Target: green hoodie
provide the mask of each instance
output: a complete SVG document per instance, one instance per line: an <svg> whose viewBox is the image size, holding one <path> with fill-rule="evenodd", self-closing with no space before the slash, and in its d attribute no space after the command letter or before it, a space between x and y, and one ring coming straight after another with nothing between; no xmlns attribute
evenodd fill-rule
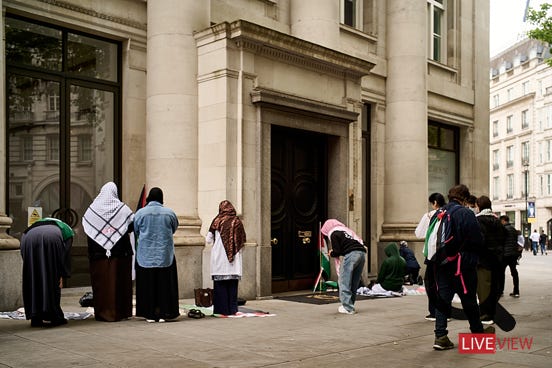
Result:
<svg viewBox="0 0 552 368"><path fill-rule="evenodd" d="M389 243L384 250L388 258L384 260L380 268L376 282L381 284L383 288L389 291L401 291L404 280L404 276L406 272L406 261L400 256L397 244L395 243Z"/></svg>

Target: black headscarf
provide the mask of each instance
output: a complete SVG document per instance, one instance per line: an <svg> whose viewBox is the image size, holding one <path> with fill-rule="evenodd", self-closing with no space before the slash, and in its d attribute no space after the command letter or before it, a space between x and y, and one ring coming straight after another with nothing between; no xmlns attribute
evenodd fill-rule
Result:
<svg viewBox="0 0 552 368"><path fill-rule="evenodd" d="M163 204L163 192L160 188L156 187L153 187L149 192L149 193L146 199L146 203L148 203L152 201L156 201L162 204Z"/></svg>

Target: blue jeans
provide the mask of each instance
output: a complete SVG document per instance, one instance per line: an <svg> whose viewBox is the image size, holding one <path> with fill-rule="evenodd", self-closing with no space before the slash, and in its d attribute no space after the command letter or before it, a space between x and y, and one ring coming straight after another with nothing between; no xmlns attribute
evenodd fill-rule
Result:
<svg viewBox="0 0 552 368"><path fill-rule="evenodd" d="M541 255L546 253L546 243L540 243L541 253Z"/></svg>
<svg viewBox="0 0 552 368"><path fill-rule="evenodd" d="M356 298L356 292L360 285L361 277L365 262L365 257L366 253L363 251L352 251L344 256L340 266L339 285L339 294L340 300L344 308L348 311L354 311L354 306Z"/></svg>
<svg viewBox="0 0 552 368"><path fill-rule="evenodd" d="M534 255L536 255L538 252L538 242L534 241L532 241L532 250Z"/></svg>
<svg viewBox="0 0 552 368"><path fill-rule="evenodd" d="M437 280L439 297L445 302L450 305L455 293L460 297L463 309L469 321L470 329L472 333L479 333L483 332L483 326L480 320L480 314L476 296L477 282L477 275L475 267L462 267L462 273L467 291L464 295L463 287L459 277L454 275L456 268L456 262L452 262L443 266L439 266L437 270ZM440 337L448 334L447 325L447 320L448 316L437 308L435 312L436 321L435 324L435 336Z"/></svg>

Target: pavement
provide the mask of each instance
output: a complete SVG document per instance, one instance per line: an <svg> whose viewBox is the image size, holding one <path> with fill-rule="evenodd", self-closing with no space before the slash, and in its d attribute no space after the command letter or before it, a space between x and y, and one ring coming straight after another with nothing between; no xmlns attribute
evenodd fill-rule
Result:
<svg viewBox="0 0 552 368"><path fill-rule="evenodd" d="M423 319L427 312L427 298L423 295L410 295L402 297L360 300L356 303L357 315L345 315L337 313L338 303L318 305L287 301L277 298L247 301L245 307L276 314L268 317L191 319L184 315L177 322L147 323L141 317L113 323L99 322L91 318L83 320L69 320L69 324L53 328L31 328L28 320L0 319L0 367L191 367L272 367L285 368L308 367L372 367L456 367L463 368L552 367L552 251L546 256L535 256L525 251L519 265L521 297L516 299L509 296L513 284L507 270L505 296L500 302L516 317L517 324L514 330L505 333L497 328L496 337L505 347L492 354L460 354L457 348L445 351L436 351L432 349L434 323ZM79 307L78 300L87 289L63 289L62 306L65 312L85 312L86 308ZM459 333L469 333L467 321L453 320L449 324L449 337L457 346ZM519 341L531 341L530 345L520 346ZM181 305L194 303L190 300L181 300Z"/></svg>

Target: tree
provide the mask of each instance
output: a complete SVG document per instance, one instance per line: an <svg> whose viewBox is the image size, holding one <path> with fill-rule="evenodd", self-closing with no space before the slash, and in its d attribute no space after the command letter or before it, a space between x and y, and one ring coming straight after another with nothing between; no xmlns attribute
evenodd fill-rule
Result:
<svg viewBox="0 0 552 368"><path fill-rule="evenodd" d="M539 10L528 8L526 20L527 19L528 23L535 26L535 28L527 32L529 38L541 41L549 45L549 47L552 43L552 4L548 3L542 3ZM548 65L552 66L552 57L546 60Z"/></svg>

